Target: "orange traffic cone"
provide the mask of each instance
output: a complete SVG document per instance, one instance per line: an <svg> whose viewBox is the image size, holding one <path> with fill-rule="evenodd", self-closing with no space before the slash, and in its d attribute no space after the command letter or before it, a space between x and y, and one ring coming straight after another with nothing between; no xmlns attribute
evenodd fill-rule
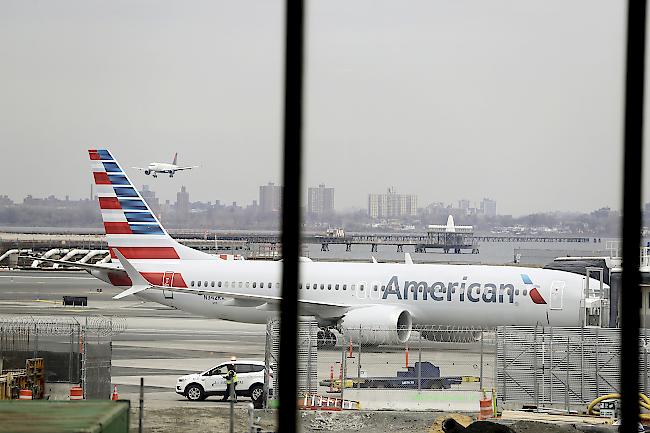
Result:
<svg viewBox="0 0 650 433"><path fill-rule="evenodd" d="M118 400L119 397L118 396L117 385L114 385L113 392L111 398L114 401Z"/></svg>

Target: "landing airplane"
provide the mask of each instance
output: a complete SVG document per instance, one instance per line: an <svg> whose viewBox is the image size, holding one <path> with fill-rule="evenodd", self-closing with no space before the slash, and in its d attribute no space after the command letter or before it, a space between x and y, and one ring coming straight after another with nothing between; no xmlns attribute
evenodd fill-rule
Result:
<svg viewBox="0 0 650 433"><path fill-rule="evenodd" d="M429 325L446 325L488 327L503 325L531 325L578 326L583 323L586 287L601 284L594 279L563 271L509 266L416 264L407 259L405 264L389 263L300 262L299 302L302 314L314 316L324 329L337 328L347 338L363 343L376 340L367 329L386 330L389 342L400 343L407 341L413 329ZM119 299L131 295L204 316L242 322L263 323L269 318L277 315L281 293L281 261L226 261L182 245L170 237L108 150L89 150L108 245L114 262L110 268L96 265L82 265L93 275L116 286L129 287L113 298Z"/></svg>
<svg viewBox="0 0 650 433"><path fill-rule="evenodd" d="M139 170L144 171L145 175L151 175L155 178L157 177L158 173L169 174L169 177L173 177L177 171L188 170L195 168L198 168L198 166L191 166L179 167L177 164L177 157L178 153L175 153L172 164L166 163L160 163L156 162L150 163L147 168L135 167L132 168Z"/></svg>

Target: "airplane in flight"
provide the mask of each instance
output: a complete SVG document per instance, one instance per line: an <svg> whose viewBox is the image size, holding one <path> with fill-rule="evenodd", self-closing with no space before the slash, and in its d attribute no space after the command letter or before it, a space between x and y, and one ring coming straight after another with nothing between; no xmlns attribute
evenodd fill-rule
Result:
<svg viewBox="0 0 650 433"><path fill-rule="evenodd" d="M414 264L408 256L405 263L364 263L300 261L299 303L302 315L314 316L323 330L336 329L347 338L369 345L378 340L368 329L382 330L384 343L402 343L408 340L412 331L431 325L451 325L467 327L492 327L502 325L578 326L583 323L589 286L597 287L600 281L564 271L507 266L430 264ZM241 322L262 323L278 314L281 291L282 261L221 260L214 256L180 244L168 234L108 150L90 150L89 153L108 245L113 262L107 265L69 264L85 269L94 277L127 289L113 297L118 299L131 295L203 316Z"/></svg>
<svg viewBox="0 0 650 433"><path fill-rule="evenodd" d="M178 153L175 153L172 163L165 163L153 162L148 165L147 168L133 167L133 168L144 172L145 175L152 175L155 179L158 174L167 174L172 178L177 171L189 170L194 168L198 168L198 166L189 166L179 167L177 164L177 159Z"/></svg>

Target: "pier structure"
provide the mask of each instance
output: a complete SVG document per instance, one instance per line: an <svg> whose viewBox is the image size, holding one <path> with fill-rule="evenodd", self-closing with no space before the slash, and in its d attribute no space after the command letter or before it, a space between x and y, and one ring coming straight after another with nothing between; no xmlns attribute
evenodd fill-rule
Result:
<svg viewBox="0 0 650 433"><path fill-rule="evenodd" d="M446 226L431 225L425 233L338 233L336 237L329 234L305 234L302 238L303 245L315 244L321 246L321 251L328 252L331 245L344 245L347 252L351 252L353 246L369 247L371 252L377 252L379 247L390 246L395 248L397 252L404 252L404 247L412 248L415 253L424 253L430 250L439 250L445 253L479 253L479 245L484 242L539 243L592 243L600 243L600 238L582 237L575 237L563 235L543 236L499 235L476 235L470 226L455 226L453 231ZM40 257L43 253L52 252L54 258L62 258L66 255L75 255L71 260L84 260L87 264L105 260L108 256L108 248L103 233L8 233L0 233L0 264L15 263L18 255L31 255ZM170 229L170 234L180 242L192 248L210 253L225 252L252 258L279 258L281 254L281 244L279 232L212 232L192 230L175 231Z"/></svg>

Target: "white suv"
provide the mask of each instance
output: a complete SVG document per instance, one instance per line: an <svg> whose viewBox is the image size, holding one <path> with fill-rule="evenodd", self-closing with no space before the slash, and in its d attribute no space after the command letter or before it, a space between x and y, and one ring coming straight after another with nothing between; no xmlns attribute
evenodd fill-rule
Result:
<svg viewBox="0 0 650 433"><path fill-rule="evenodd" d="M209 396L217 395L225 397L227 393L226 378L229 365L233 365L236 372L238 381L235 393L239 396L250 396L253 402L256 407L261 407L263 399L263 391L265 364L261 361L239 360L224 362L201 373L196 373L179 377L176 386L176 393L184 396L190 400L194 401L203 400ZM269 382L269 386L272 387L272 372ZM272 393L271 388L268 392Z"/></svg>

